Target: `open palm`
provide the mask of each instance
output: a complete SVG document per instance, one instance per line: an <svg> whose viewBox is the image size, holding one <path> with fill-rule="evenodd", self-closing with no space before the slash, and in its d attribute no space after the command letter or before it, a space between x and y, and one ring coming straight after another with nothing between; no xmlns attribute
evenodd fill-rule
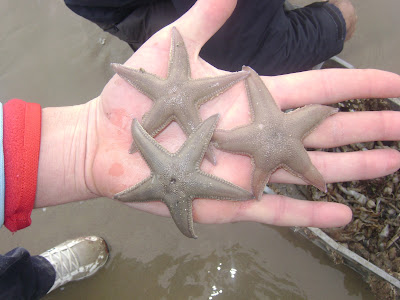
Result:
<svg viewBox="0 0 400 300"><path fill-rule="evenodd" d="M93 147L94 157L92 167L93 177L99 194L110 197L150 176L150 171L139 153L129 154L132 138L130 130L132 119L137 118L140 122L142 117L151 107L153 102L117 75L107 84L100 97L94 100L97 110L97 117L94 125L97 138ZM326 70L299 73L275 77L262 77L278 105L283 109L296 108L310 103L328 104L354 98L391 97L400 95L400 79L397 75L375 70ZM254 200L239 202L196 199L193 204L194 221L206 223L218 223L247 220L279 225L327 227L345 225L351 218L351 211L344 205L332 203L322 203L296 200L282 196L264 195L260 201ZM171 27L176 26L182 35L189 54L192 79L226 74L201 59L198 54L204 44L222 25L233 10L236 0L200 0L188 13L174 23L158 32L129 59L125 65L137 69L142 68L161 77L166 77L170 47ZM303 141L307 148L327 148L357 142L377 140L400 140L400 116L398 112L362 112L356 113L339 113L327 119ZM317 152L311 152L310 157L327 182L374 178L394 172L400 167L400 154L393 150L375 150L355 153L338 154ZM203 120L216 113L221 114L217 128L230 129L250 122L248 100L243 82L200 107L200 114ZM249 157L216 151L217 165L213 166L204 160L201 167L204 171L225 179L250 191L252 166ZM176 152L187 137L174 121L156 137L157 141L170 152ZM127 204L133 207L153 213L168 216L169 212L165 205L159 202ZM304 183L297 178L282 170L278 170L270 179L275 182Z"/></svg>

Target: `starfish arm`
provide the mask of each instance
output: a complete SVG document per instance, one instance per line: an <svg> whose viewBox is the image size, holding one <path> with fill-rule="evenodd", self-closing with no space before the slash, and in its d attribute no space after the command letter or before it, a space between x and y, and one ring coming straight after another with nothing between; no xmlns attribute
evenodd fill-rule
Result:
<svg viewBox="0 0 400 300"><path fill-rule="evenodd" d="M190 107L188 104L187 109L178 111L175 114L175 119L187 136L190 136L194 131L201 123L202 122L197 110L194 106ZM211 145L210 145L206 151L205 156L206 159L210 161L214 166L216 163L215 155Z"/></svg>
<svg viewBox="0 0 400 300"><path fill-rule="evenodd" d="M299 140L298 145L288 146L285 150L286 159L282 161L282 165L285 170L294 175L302 179L306 182L313 185L322 191L326 192L326 185L325 181L323 177L317 169L312 163L310 158L307 152L304 148L301 142Z"/></svg>
<svg viewBox="0 0 400 300"><path fill-rule="evenodd" d="M274 170L273 168L263 169L255 166L253 172L251 186L252 184L252 190L254 194L258 200L261 199L262 194L264 189L270 178L270 177Z"/></svg>
<svg viewBox="0 0 400 300"><path fill-rule="evenodd" d="M312 104L297 109L285 114L285 122L287 122L287 127L291 129L292 134L302 140L308 135L321 123L329 116L338 112L338 109L332 107L316 104Z"/></svg>
<svg viewBox="0 0 400 300"><path fill-rule="evenodd" d="M282 113L260 76L251 68L246 66L242 68L250 73L250 75L245 82L248 98L250 103L250 107L253 118L257 121L259 120L263 120L271 116L271 113Z"/></svg>
<svg viewBox="0 0 400 300"><path fill-rule="evenodd" d="M195 235L193 225L192 206L192 202L193 198L188 196L179 196L175 194L169 194L164 197L163 201L167 206L170 212L171 216L179 230L186 236L190 238L197 238L196 233Z"/></svg>
<svg viewBox="0 0 400 300"><path fill-rule="evenodd" d="M187 139L180 149L177 154L180 157L187 157L191 160L196 162L194 167L199 167L200 164L205 152L208 148L211 138L216 126L219 116L217 115L213 115L200 124L195 130Z"/></svg>
<svg viewBox="0 0 400 300"><path fill-rule="evenodd" d="M176 27L172 27L172 32L171 44L170 53L170 60L168 68L168 78L172 80L182 81L186 81L190 78L191 74L190 65L188 54L182 37Z"/></svg>
<svg viewBox="0 0 400 300"><path fill-rule="evenodd" d="M168 124L172 122L174 116L171 114L165 114L166 109L164 104L160 101L155 103L154 104L150 111L144 114L141 125L148 134L152 137L156 136L159 132L163 130ZM129 151L129 153L135 153L137 150L137 148L134 141L133 141ZM133 130L134 123L132 122L131 130Z"/></svg>
<svg viewBox="0 0 400 300"><path fill-rule="evenodd" d="M204 157L211 163L215 166L217 164L216 159L215 153L213 148L212 144L209 144L209 146L206 151Z"/></svg>
<svg viewBox="0 0 400 300"><path fill-rule="evenodd" d="M157 201L161 201L164 195L163 194L161 185L160 185L155 182L154 176L152 176L135 185L119 193L115 194L113 198L123 202L138 202Z"/></svg>
<svg viewBox="0 0 400 300"><path fill-rule="evenodd" d="M197 110L194 105L186 105L184 109L177 110L175 113L175 119L187 136L190 136L201 123L202 121Z"/></svg>
<svg viewBox="0 0 400 300"><path fill-rule="evenodd" d="M195 198L207 198L223 200L237 200L235 201L252 199L254 198L253 194L244 189L237 186L230 182L224 180L215 176L200 171L194 175L194 182L196 182L193 193Z"/></svg>
<svg viewBox="0 0 400 300"><path fill-rule="evenodd" d="M112 66L115 72L121 77L138 90L152 100L155 101L161 97L162 93L165 80L158 77L141 69L137 70L132 68L126 67L120 64L114 63L113 62Z"/></svg>
<svg viewBox="0 0 400 300"><path fill-rule="evenodd" d="M166 114L166 111L169 111L162 102L154 104L150 111L149 111L143 116L141 124L142 126L149 135L153 137L155 136L170 124L175 117L171 114Z"/></svg>
<svg viewBox="0 0 400 300"><path fill-rule="evenodd" d="M134 141L133 140L130 148L129 151L130 154L133 154L137 152L138 150L136 146Z"/></svg>
<svg viewBox="0 0 400 300"><path fill-rule="evenodd" d="M169 153L158 143L146 132L136 119L134 119L131 130L134 142L141 155L148 165L153 172L157 171L160 167L164 165L164 162L170 158L171 154Z"/></svg>
<svg viewBox="0 0 400 300"><path fill-rule="evenodd" d="M157 114L152 111L151 111L146 114L145 115L142 120L142 126L145 130L152 137L156 136L159 132L165 128L173 119L173 117L165 118L157 117ZM136 153L138 150L134 140L133 139L130 149L129 148L129 153ZM131 128L131 132L133 132L133 127L134 123L132 122Z"/></svg>
<svg viewBox="0 0 400 300"><path fill-rule="evenodd" d="M243 71L239 71L225 75L214 77L202 78L194 80L190 80L188 84L190 87L191 95L193 102L199 105L204 103L209 100L214 98L225 91L238 82L246 78L250 73Z"/></svg>
<svg viewBox="0 0 400 300"><path fill-rule="evenodd" d="M249 129L252 125L245 125L247 126L240 127L230 130L221 130L219 129L215 130L214 134L212 138L212 144L217 148L225 151L250 155L253 154L246 150L248 145L249 145L247 140L249 137Z"/></svg>

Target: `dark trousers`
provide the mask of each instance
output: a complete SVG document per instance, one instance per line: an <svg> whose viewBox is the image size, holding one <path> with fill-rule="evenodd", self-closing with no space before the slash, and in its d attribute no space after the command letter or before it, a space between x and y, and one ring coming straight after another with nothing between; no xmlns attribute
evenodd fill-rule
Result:
<svg viewBox="0 0 400 300"><path fill-rule="evenodd" d="M232 15L216 34L207 42L200 52L200 56L215 67L229 71L238 71L245 65L250 66L261 75L277 75L307 70L341 52L346 35L346 24L341 12L335 5L325 2L317 2L301 8L288 11L284 7L285 0L239 0ZM116 36L130 45L132 49L136 50L149 38L160 29L183 15L196 1L192 0L64 0L67 6L77 14L95 23L104 30Z"/></svg>
<svg viewBox="0 0 400 300"><path fill-rule="evenodd" d="M6 300L11 299L15 300L24 299L38 299L44 296L54 284L56 274L55 270L49 262L44 258L40 256L31 256L29 252L23 248L19 247L12 250L4 255L0 255L0 300Z"/></svg>

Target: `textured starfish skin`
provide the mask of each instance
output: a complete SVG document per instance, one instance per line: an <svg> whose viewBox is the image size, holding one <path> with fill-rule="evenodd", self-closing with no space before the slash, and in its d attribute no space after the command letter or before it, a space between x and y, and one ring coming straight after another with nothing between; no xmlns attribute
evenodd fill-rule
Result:
<svg viewBox="0 0 400 300"><path fill-rule="evenodd" d="M264 188L273 172L279 168L283 168L292 174L315 186L321 190L326 192L326 185L322 176L312 163L302 143L303 139L308 135L327 117L337 112L336 108L315 104L302 107L288 113L284 113L279 109L264 83L255 71L248 67L242 69L250 71L250 75L246 80L246 88L249 100L252 117L252 123L229 131L223 130L216 130L213 137L214 145L218 148L229 152L247 155L251 157L253 167L252 184L252 190L257 199L261 197Z"/></svg>
<svg viewBox="0 0 400 300"><path fill-rule="evenodd" d="M217 96L239 81L247 77L249 73L242 71L222 76L196 79L191 79L191 73L188 55L183 39L175 26L172 30L171 48L167 79L160 78L141 69L137 70L117 64L112 64L116 73L123 78L142 93L151 99L154 103L151 109L143 116L142 123L143 128L153 137L166 127L170 122L176 121L188 137L201 122L198 107L207 101ZM206 154L206 158L215 165L215 157L210 147ZM129 153L137 152L133 143Z"/></svg>
<svg viewBox="0 0 400 300"><path fill-rule="evenodd" d="M136 202L161 201L166 204L176 225L186 237L197 238L193 230L192 202L194 198L204 198L232 200L246 200L254 198L251 193L233 184L215 176L206 173L200 170L200 164L202 160L216 126L218 115L214 115L200 124L188 138L178 152L172 154L167 151L150 136L143 128L135 118L133 122L132 133L137 148L151 170L151 176L134 186L114 195L114 198L124 202Z"/></svg>

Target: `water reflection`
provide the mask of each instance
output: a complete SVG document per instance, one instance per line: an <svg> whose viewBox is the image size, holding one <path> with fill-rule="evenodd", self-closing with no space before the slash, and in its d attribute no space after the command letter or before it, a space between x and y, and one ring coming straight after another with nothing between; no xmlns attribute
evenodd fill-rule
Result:
<svg viewBox="0 0 400 300"><path fill-rule="evenodd" d="M273 274L266 268L266 264L261 261L255 250L244 248L238 243L229 248L223 248L223 254L218 254L214 250L208 255L197 255L187 254L176 257L169 254L162 254L145 263L139 260L126 258L120 253L114 257L111 264L107 268L108 278L116 278L114 282L108 283L114 287L109 296L118 297L118 290L123 290L125 295L129 294L138 299L172 299L178 295L182 299L187 299L191 297L202 299L219 299L270 298L306 299L304 292L291 280L290 276L277 276ZM60 291L60 294L67 294L68 286L64 291Z"/></svg>
<svg viewBox="0 0 400 300"><path fill-rule="evenodd" d="M108 285L109 289L102 289L100 299L125 298L129 295L135 299L176 299L177 294L182 299L194 298L199 299L244 299L248 298L255 299L306 299L305 293L291 280L290 276L277 276L273 274L264 267L266 264L259 261L259 257L255 251L244 248L237 243L229 248L224 248L224 254L218 255L215 250L207 256L187 254L177 257L164 253L145 263L137 259L126 258L119 252L105 270L95 277L95 281L89 280L84 283L73 283L67 286L62 290L58 290L46 297L46 299L71 299L80 293L87 294L87 289L93 291L92 284L99 286Z"/></svg>

